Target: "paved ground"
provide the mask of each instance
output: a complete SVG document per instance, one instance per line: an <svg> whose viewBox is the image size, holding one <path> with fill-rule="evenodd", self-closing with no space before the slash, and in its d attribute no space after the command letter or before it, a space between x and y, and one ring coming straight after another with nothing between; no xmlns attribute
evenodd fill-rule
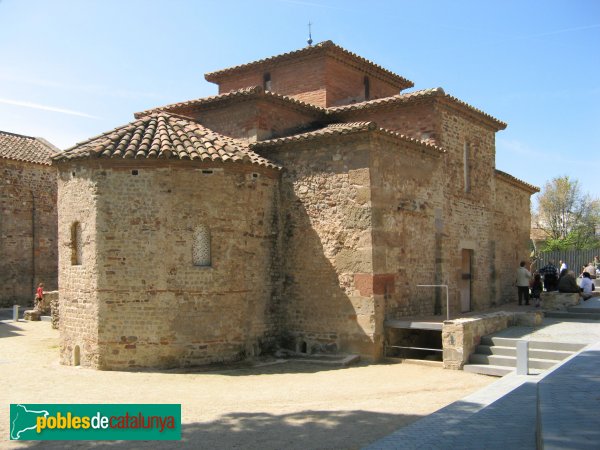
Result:
<svg viewBox="0 0 600 450"><path fill-rule="evenodd" d="M454 403L427 417L399 430L367 447L368 450L411 449L533 450L537 449L536 434L538 416L541 427L540 437L545 449L600 449L600 326L600 322L594 321L544 319L541 327L512 327L493 334L499 336L551 342L575 342L589 345L581 353L568 359L560 366L535 376L508 375L481 390Z"/></svg>
<svg viewBox="0 0 600 450"><path fill-rule="evenodd" d="M105 372L58 365L58 332L51 329L48 322L14 322L5 320L0 322L0 368L3 386L0 394L0 448L143 448L278 449L359 448L380 438L492 383L495 379L479 375L411 364L367 365L334 370L294 363L277 364L260 367L247 367L191 373L163 372ZM9 403L163 403L182 403L183 427L183 442L164 443L123 443L107 442L93 443L35 442L9 442Z"/></svg>

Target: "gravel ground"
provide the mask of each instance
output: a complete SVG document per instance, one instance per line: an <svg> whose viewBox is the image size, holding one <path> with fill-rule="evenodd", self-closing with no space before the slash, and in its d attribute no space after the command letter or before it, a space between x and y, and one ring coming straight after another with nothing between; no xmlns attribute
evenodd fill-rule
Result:
<svg viewBox="0 0 600 450"><path fill-rule="evenodd" d="M47 322L17 322L3 319L0 323L0 372L3 386L0 392L0 448L126 448L267 449L360 448L493 382L495 378L415 364L361 364L347 368L331 369L295 362L221 368L201 371L123 372L101 371L58 365L58 332ZM9 403L182 403L182 441L166 442L143 442L31 441L25 442L9 441Z"/></svg>

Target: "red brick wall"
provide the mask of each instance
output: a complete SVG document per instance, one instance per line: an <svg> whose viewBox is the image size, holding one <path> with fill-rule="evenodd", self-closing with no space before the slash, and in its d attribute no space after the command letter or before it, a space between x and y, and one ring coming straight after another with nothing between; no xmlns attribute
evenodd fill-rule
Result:
<svg viewBox="0 0 600 450"><path fill-rule="evenodd" d="M219 93L224 93L250 86L263 86L263 78L265 73L269 72L271 80L270 91L283 95L295 97L303 101L321 106L325 106L326 95L325 90L325 57L295 61L288 64L270 68L254 68L255 72L236 74L221 82L219 86Z"/></svg>
<svg viewBox="0 0 600 450"><path fill-rule="evenodd" d="M243 102L233 102L209 109L197 109L179 110L178 113L192 117L204 126L218 133L235 138L254 141L289 135L298 130L307 126L316 120L321 115L317 112L303 111L294 107L289 107L276 101L271 101L264 99L254 99Z"/></svg>
<svg viewBox="0 0 600 450"><path fill-rule="evenodd" d="M272 68L250 68L248 72L236 73L224 79L219 85L219 93L225 93L246 87L259 85L263 87L264 74L269 72L271 81L270 91L293 97L308 103L324 107L346 104L365 100L364 80L365 72L359 69L354 68L342 62L327 56L320 56L287 62ZM395 87L374 77L370 77L370 98L374 99L398 94L399 90Z"/></svg>
<svg viewBox="0 0 600 450"><path fill-rule="evenodd" d="M369 78L370 94L369 99L375 99L395 95L399 93L399 89L369 75L362 71L354 68L334 59L328 59L326 69L327 91L326 107L344 105L365 100L365 89L364 78L366 74Z"/></svg>
<svg viewBox="0 0 600 450"><path fill-rule="evenodd" d="M427 103L399 104L385 108L375 108L339 113L339 118L344 121L372 121L376 122L378 126L387 129L397 131L407 136L417 139L425 140L433 143L439 140L441 127L440 122L440 117L437 106L432 102Z"/></svg>

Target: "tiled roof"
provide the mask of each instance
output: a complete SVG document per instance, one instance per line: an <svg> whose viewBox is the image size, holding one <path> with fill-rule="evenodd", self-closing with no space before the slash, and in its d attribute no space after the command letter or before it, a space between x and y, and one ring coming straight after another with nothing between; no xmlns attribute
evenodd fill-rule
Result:
<svg viewBox="0 0 600 450"><path fill-rule="evenodd" d="M51 156L60 151L60 150L42 138L31 137L8 132L0 131L0 158L22 161L39 164L51 165Z"/></svg>
<svg viewBox="0 0 600 450"><path fill-rule="evenodd" d="M255 153L243 142L216 133L195 122L183 117L165 113L156 113L80 143L79 143L52 158L58 162L78 159L95 158L126 159L152 159L242 162L279 169L280 167Z"/></svg>
<svg viewBox="0 0 600 450"><path fill-rule="evenodd" d="M266 65L270 66L309 55L327 53L334 55L347 62L351 62L365 68L369 68L397 86L400 90L412 87L414 83L366 59L339 46L329 40L297 50L274 56L248 63L220 70L205 74L205 79L210 82L217 82L225 76L238 72L244 71L250 68Z"/></svg>
<svg viewBox="0 0 600 450"><path fill-rule="evenodd" d="M444 90L440 87L436 88L422 90L381 98L334 107L327 108L328 112L334 113L339 112L351 111L368 109L390 104L403 103L419 98L423 98L442 95L445 95Z"/></svg>
<svg viewBox="0 0 600 450"><path fill-rule="evenodd" d="M370 122L358 122L330 124L320 129L290 136L257 142L250 145L251 148L262 148L290 142L296 142L309 141L323 137L345 135L363 132L373 132L392 137L406 142L410 142L440 153L445 153L445 150L433 144L427 142L412 138L397 132L378 127L376 123Z"/></svg>
<svg viewBox="0 0 600 450"><path fill-rule="evenodd" d="M171 112L175 112L186 108L190 108L214 105L224 102L228 102L245 99L261 97L285 103L291 106L295 106L325 114L325 109L296 99L291 97L285 96L264 90L262 86L254 86L233 91L223 94L197 99L171 104L135 113L134 116L140 118L151 113L160 111Z"/></svg>
<svg viewBox="0 0 600 450"><path fill-rule="evenodd" d="M407 103L426 98L437 97L454 105L470 113L473 113L482 118L492 123L498 129L502 129L506 128L507 124L480 110L450 95L446 94L441 87L422 90L372 100L335 107L326 108L329 114L342 113L350 111L358 111L401 103Z"/></svg>
<svg viewBox="0 0 600 450"><path fill-rule="evenodd" d="M495 173L506 181L522 189L529 191L533 194L534 193L540 192L540 188L525 182L505 172L495 169Z"/></svg>

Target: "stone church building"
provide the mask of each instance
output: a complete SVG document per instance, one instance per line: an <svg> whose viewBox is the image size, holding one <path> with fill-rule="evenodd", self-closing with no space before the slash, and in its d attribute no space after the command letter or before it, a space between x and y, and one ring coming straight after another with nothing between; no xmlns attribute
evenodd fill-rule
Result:
<svg viewBox="0 0 600 450"><path fill-rule="evenodd" d="M56 170L51 165L51 157L60 150L44 139L0 131L0 170L2 174L0 185L0 306L25 305L33 301L36 286L44 281L46 290L57 290L57 214L56 205L57 191Z"/></svg>
<svg viewBox="0 0 600 450"><path fill-rule="evenodd" d="M448 284L452 314L504 303L513 295L513 275L519 261L527 257L530 222L530 197L538 189L495 168L495 134L507 125L437 88L402 93L414 83L328 41L317 45L207 74L205 79L218 85L219 95L164 106L135 114L135 121L74 146L53 158L58 170L59 269L62 362L106 369L184 366L235 360L280 347L309 353L317 351L354 352L375 359L382 354L384 320L445 313L445 300L437 289L421 288L419 284Z"/></svg>

